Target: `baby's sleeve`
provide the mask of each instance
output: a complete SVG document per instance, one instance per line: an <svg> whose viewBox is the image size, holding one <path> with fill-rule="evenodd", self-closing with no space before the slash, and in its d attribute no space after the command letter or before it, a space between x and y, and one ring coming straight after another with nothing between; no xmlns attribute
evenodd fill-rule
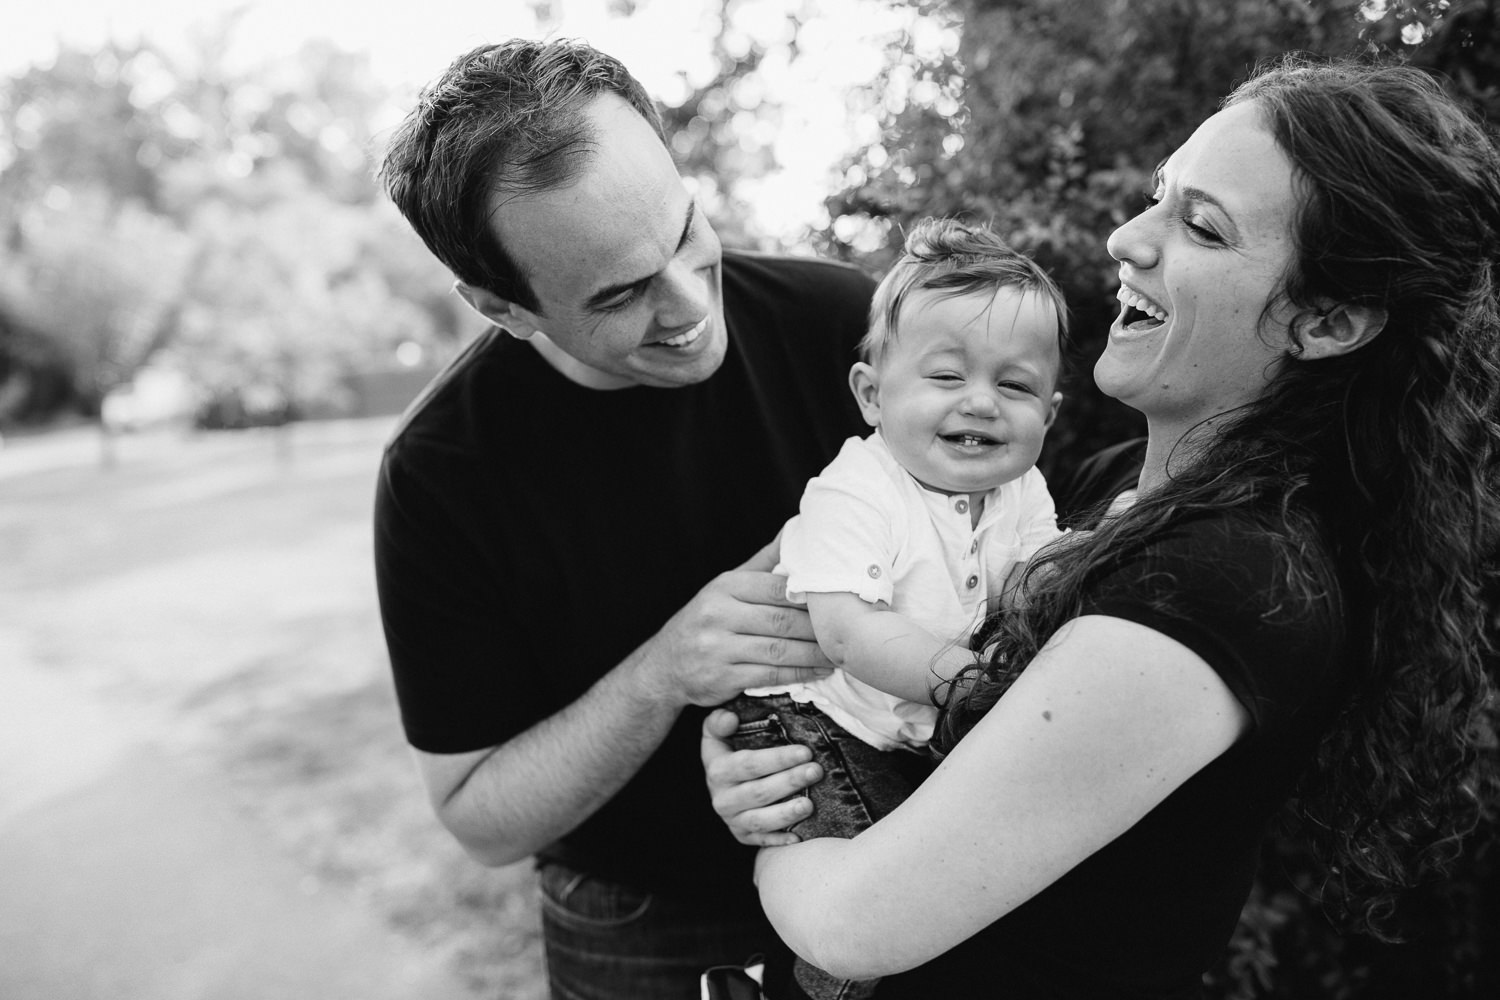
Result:
<svg viewBox="0 0 1500 1000"><path fill-rule="evenodd" d="M891 602L893 568L898 544L900 505L895 486L872 459L845 451L805 488L798 514L786 525L781 542L781 571L787 575L788 598L802 603L807 593L853 593L869 603Z"/></svg>
<svg viewBox="0 0 1500 1000"><path fill-rule="evenodd" d="M1021 547L1020 557L1023 561L1028 559L1040 548L1059 537L1063 532L1058 528L1055 504L1042 473L1033 467L1020 480L1020 515L1017 526Z"/></svg>

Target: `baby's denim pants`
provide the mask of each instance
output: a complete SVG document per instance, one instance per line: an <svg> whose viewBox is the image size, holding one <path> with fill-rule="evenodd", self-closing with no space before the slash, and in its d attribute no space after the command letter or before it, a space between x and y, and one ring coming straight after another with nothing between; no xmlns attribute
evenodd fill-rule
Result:
<svg viewBox="0 0 1500 1000"><path fill-rule="evenodd" d="M786 694L755 696L741 695L722 706L736 713L740 725L729 741L736 749L759 749L796 743L810 747L825 776L801 794L811 797L814 813L789 829L804 840L820 837L851 838L896 808L932 770L933 764L925 754L880 750L857 738L812 704L798 703ZM872 996L878 980L841 980L798 958L794 971L797 983L811 1000L863 1000Z"/></svg>

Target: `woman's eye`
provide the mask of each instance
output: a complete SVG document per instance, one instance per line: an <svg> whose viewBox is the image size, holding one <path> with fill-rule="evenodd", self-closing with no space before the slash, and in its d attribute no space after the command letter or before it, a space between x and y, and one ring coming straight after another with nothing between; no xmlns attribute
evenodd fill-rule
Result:
<svg viewBox="0 0 1500 1000"><path fill-rule="evenodd" d="M1214 242L1220 242L1220 238L1216 231L1195 221L1191 218L1184 217L1183 223L1193 234L1204 240Z"/></svg>

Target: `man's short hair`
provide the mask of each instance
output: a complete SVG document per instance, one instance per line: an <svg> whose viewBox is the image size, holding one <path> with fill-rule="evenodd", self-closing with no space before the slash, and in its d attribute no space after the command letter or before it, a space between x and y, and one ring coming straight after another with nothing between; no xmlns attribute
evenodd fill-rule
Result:
<svg viewBox="0 0 1500 1000"><path fill-rule="evenodd" d="M868 331L858 346L865 361L877 365L898 336L897 320L902 307L912 292L922 289L940 290L947 296L957 297L976 291L996 291L1007 286L1044 295L1052 304L1059 323L1059 348L1063 348L1067 332L1067 307L1060 289L1047 272L1031 258L1015 250L991 229L946 218L925 218L913 226L906 237L904 251L879 284L872 300Z"/></svg>
<svg viewBox="0 0 1500 1000"><path fill-rule="evenodd" d="M380 175L391 198L434 255L461 281L538 313L539 303L527 277L495 236L490 223L490 198L497 189L521 195L560 188L576 177L595 139L584 109L597 95L614 94L625 100L664 138L661 116L644 89L618 60L576 40L536 41L517 39L480 46L458 58L423 95L389 142Z"/></svg>

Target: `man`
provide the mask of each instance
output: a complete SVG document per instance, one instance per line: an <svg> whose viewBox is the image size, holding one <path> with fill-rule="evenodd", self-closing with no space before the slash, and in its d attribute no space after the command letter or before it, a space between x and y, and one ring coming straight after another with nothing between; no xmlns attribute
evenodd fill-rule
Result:
<svg viewBox="0 0 1500 1000"><path fill-rule="evenodd" d="M473 857L494 866L538 856L549 976L555 997L697 998L699 972L777 947L752 893L750 850L735 844L708 804L697 753L704 712L750 686L814 677L827 669L804 612L786 602L771 542L806 483L861 426L842 383L865 324L872 283L856 270L834 263L721 252L717 238L684 187L664 144L659 116L640 86L617 61L580 43L515 41L476 49L453 63L395 135L382 170L389 194L430 248L455 274L459 295L494 325L449 366L406 415L385 453L376 505L376 562L381 608L405 728L438 817Z"/></svg>

